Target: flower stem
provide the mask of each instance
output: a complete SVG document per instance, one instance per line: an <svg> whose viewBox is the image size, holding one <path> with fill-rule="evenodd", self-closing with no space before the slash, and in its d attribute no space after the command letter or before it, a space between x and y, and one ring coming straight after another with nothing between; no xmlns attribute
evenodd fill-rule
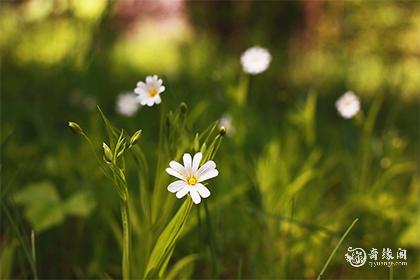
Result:
<svg viewBox="0 0 420 280"><path fill-rule="evenodd" d="M123 235L123 252L122 261L123 279L126 280L130 279L130 231L128 215L128 201L126 200L121 202L121 215L122 219Z"/></svg>

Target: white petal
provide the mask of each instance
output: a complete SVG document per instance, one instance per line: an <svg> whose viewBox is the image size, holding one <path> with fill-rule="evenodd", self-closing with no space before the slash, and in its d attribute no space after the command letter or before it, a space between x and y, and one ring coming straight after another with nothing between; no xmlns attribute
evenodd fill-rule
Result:
<svg viewBox="0 0 420 280"><path fill-rule="evenodd" d="M158 93L160 93L164 92L166 88L164 87L166 86L159 86L158 89L159 87Z"/></svg>
<svg viewBox="0 0 420 280"><path fill-rule="evenodd" d="M176 194L176 197L179 199L183 197L190 191L189 187L185 186L183 188L179 190Z"/></svg>
<svg viewBox="0 0 420 280"><path fill-rule="evenodd" d="M148 100L145 98L141 99L140 100L140 104L144 106L145 105L147 104Z"/></svg>
<svg viewBox="0 0 420 280"><path fill-rule="evenodd" d="M193 158L192 167L192 173L195 174L198 169L200 163L202 158L202 154L203 153L199 152L195 154Z"/></svg>
<svg viewBox="0 0 420 280"><path fill-rule="evenodd" d="M169 164L171 168L180 174L180 175L185 176L186 176L186 172L184 166L183 166L179 163L175 161L171 161Z"/></svg>
<svg viewBox="0 0 420 280"><path fill-rule="evenodd" d="M185 169L188 175L191 175L192 159L191 155L189 153L185 153L183 156L183 161Z"/></svg>
<svg viewBox="0 0 420 280"><path fill-rule="evenodd" d="M171 168L166 168L165 172L166 171L169 174L182 180L186 180L185 176L183 176L183 175L179 173L175 170Z"/></svg>
<svg viewBox="0 0 420 280"><path fill-rule="evenodd" d="M216 168L216 164L215 162L210 160L211 161L208 161L200 167L196 174L197 176L201 176L202 175L208 171Z"/></svg>
<svg viewBox="0 0 420 280"><path fill-rule="evenodd" d="M151 76L147 76L146 79L146 84L149 84L153 82L153 77Z"/></svg>
<svg viewBox="0 0 420 280"><path fill-rule="evenodd" d="M199 175L198 182L202 182L211 178L213 178L217 176L218 176L219 171L215 169L211 169L200 176Z"/></svg>
<svg viewBox="0 0 420 280"><path fill-rule="evenodd" d="M210 193L209 189L202 184L200 183L198 183L194 186L200 195L201 197L205 198L209 197L211 193Z"/></svg>
<svg viewBox="0 0 420 280"><path fill-rule="evenodd" d="M154 100L150 98L150 99L147 100L147 105L150 107L154 105Z"/></svg>
<svg viewBox="0 0 420 280"><path fill-rule="evenodd" d="M147 89L145 88L138 87L136 88L135 88L134 92L137 94L147 94Z"/></svg>
<svg viewBox="0 0 420 280"><path fill-rule="evenodd" d="M187 186L187 184L182 180L178 180L174 182L172 182L172 183L168 185L167 190L168 188L168 191L173 193L177 192L182 189L182 188Z"/></svg>
<svg viewBox="0 0 420 280"><path fill-rule="evenodd" d="M191 188L190 193L192 199L195 204L199 204L201 202L201 198L198 192L195 188Z"/></svg>
<svg viewBox="0 0 420 280"><path fill-rule="evenodd" d="M160 104L161 103L161 99L160 95L156 95L154 99L154 101L156 104Z"/></svg>

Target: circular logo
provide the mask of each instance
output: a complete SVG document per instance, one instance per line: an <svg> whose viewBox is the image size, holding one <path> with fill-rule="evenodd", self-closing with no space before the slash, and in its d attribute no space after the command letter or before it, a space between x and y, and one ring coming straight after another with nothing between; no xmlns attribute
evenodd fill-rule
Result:
<svg viewBox="0 0 420 280"><path fill-rule="evenodd" d="M360 267L364 265L367 259L367 256L365 251L361 248L355 248L349 247L347 251L348 251L345 255L345 259L354 267Z"/></svg>

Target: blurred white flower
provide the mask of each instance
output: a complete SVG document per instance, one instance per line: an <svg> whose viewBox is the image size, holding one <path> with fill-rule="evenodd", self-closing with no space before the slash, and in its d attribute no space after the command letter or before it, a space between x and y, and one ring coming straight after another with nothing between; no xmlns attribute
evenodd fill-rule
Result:
<svg viewBox="0 0 420 280"><path fill-rule="evenodd" d="M226 134L229 135L233 135L235 131L235 129L233 125L232 117L228 114L227 113L223 114L219 120L219 128L224 127L226 130Z"/></svg>
<svg viewBox="0 0 420 280"><path fill-rule="evenodd" d="M344 94L337 100L335 105L337 109L341 116L347 119L354 117L358 112L360 109L360 101L358 97L351 91L349 91Z"/></svg>
<svg viewBox="0 0 420 280"><path fill-rule="evenodd" d="M163 83L161 78L160 80L157 75L152 75L154 76L147 76L146 79L146 83L142 82L138 82L136 87L134 91L137 94L137 98L141 105L154 106L152 105L157 104L161 103L160 93L161 93L166 90L164 85L163 87Z"/></svg>
<svg viewBox="0 0 420 280"><path fill-rule="evenodd" d="M249 74L255 75L264 72L268 67L272 59L271 55L267 49L256 46L246 50L242 55L241 58L241 62L243 69L243 71Z"/></svg>
<svg viewBox="0 0 420 280"><path fill-rule="evenodd" d="M126 116L133 116L137 111L139 107L139 104L136 95L130 92L126 92L128 93L123 93L117 96L116 111L120 114Z"/></svg>
<svg viewBox="0 0 420 280"><path fill-rule="evenodd" d="M213 161L208 161L200 167L199 167L202 156L201 152L195 154L193 158L187 152L183 156L183 160L184 166L175 161L171 161L166 171L169 174L180 179L169 184L167 188L169 192L176 193L176 198L181 198L189 193L194 203L198 205L201 201L201 198L206 198L210 196L210 191L201 182L217 176L219 171L216 168L216 163Z"/></svg>

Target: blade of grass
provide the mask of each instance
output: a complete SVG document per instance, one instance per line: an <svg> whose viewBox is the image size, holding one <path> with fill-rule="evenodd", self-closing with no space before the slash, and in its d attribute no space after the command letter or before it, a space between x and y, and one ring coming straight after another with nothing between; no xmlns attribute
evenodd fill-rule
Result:
<svg viewBox="0 0 420 280"><path fill-rule="evenodd" d="M321 271L317 278L317 280L320 280L329 264L331 261L336 252L344 240L351 230L358 220L358 218L356 218L348 228L341 238L332 252L328 258Z"/></svg>

